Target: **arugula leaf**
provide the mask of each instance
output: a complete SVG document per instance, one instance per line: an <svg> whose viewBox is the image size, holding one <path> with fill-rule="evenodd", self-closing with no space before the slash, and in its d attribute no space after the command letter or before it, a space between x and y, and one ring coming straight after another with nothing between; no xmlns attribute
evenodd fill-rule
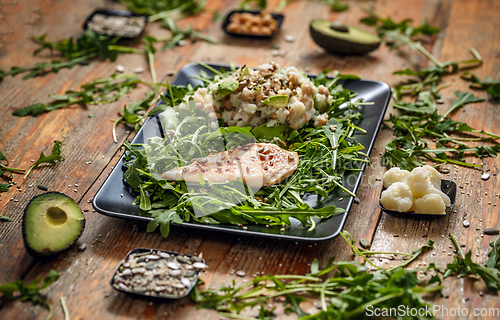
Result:
<svg viewBox="0 0 500 320"><path fill-rule="evenodd" d="M134 0L120 0L120 2L127 6L128 9L137 13L142 14L149 15L149 21L154 21L164 17L181 18L185 16L194 15L202 11L204 8L205 1L195 0L185 0L181 1L161 0L152 1Z"/></svg>
<svg viewBox="0 0 500 320"><path fill-rule="evenodd" d="M495 99L500 98L500 80L496 80L490 77L486 77L484 81L479 78L473 74L468 72L464 72L461 76L461 78L465 79L470 81L470 87L476 89L486 89L487 93L488 93Z"/></svg>
<svg viewBox="0 0 500 320"><path fill-rule="evenodd" d="M290 129L289 127L283 124L277 124L273 126L268 127L266 123L252 129L251 131L257 140L265 141L272 141L276 138L278 138L282 141L286 141L286 137L287 133Z"/></svg>
<svg viewBox="0 0 500 320"><path fill-rule="evenodd" d="M97 79L92 82L82 85L79 91L67 90L64 95L49 95L54 101L49 104L38 103L15 110L12 115L22 117L30 115L35 116L45 112L48 112L76 104L85 105L89 104L94 105L113 102L129 92L141 82L136 75L121 75L115 74L109 77Z"/></svg>
<svg viewBox="0 0 500 320"><path fill-rule="evenodd" d="M371 8L366 7L365 10L370 16L361 19L360 22L370 26L376 26L379 33L383 33L385 31L392 31L396 30L403 33L408 36L414 36L420 34L431 35L439 33L440 29L429 25L426 21L421 25L416 27L411 26L412 19L405 19L399 22L393 21L390 17L386 18L379 17Z"/></svg>
<svg viewBox="0 0 500 320"><path fill-rule="evenodd" d="M225 20L225 15L216 10L216 11L213 12L213 20L211 21L216 22L220 22Z"/></svg>
<svg viewBox="0 0 500 320"><path fill-rule="evenodd" d="M78 64L87 64L91 60L99 57L103 60L109 59L111 61L115 61L118 55L122 53L142 53L143 51L132 47L116 45L120 38L100 35L90 30L86 30L75 41L73 38L63 39L56 42L49 42L45 40L46 35L31 38L41 46L33 52L35 55L47 49L53 54L60 56L63 58L47 62L43 62L27 67L12 67L10 71L5 72L0 69L0 81L7 75L14 76L21 73L29 72L23 79L31 78L45 74L49 72L57 72L63 68L70 68Z"/></svg>
<svg viewBox="0 0 500 320"><path fill-rule="evenodd" d="M492 249L488 255L489 258L486 263L485 266L489 268L496 268L500 267L500 237L498 237L494 242L490 243L490 246L492 246Z"/></svg>
<svg viewBox="0 0 500 320"><path fill-rule="evenodd" d="M7 283L0 285L0 292L5 298L10 299L15 299L18 297L23 301L31 301L37 304L41 304L47 307L50 311L48 319L50 319L52 314L52 306L42 295L40 291L46 288L54 282L59 278L59 273L54 270L50 270L48 274L44 277L41 285L39 286L40 280L42 279L38 278L26 285L24 285L22 279L19 279L13 282Z"/></svg>
<svg viewBox="0 0 500 320"><path fill-rule="evenodd" d="M433 101L430 92L425 91L420 93L418 97L418 101L414 103L408 103L401 101L396 102L393 107L400 109L411 112L427 114L432 114L437 110L436 106Z"/></svg>
<svg viewBox="0 0 500 320"><path fill-rule="evenodd" d="M329 5L332 10L332 11L339 12L345 11L349 9L349 5L343 1L341 0L322 0L328 5Z"/></svg>
<svg viewBox="0 0 500 320"><path fill-rule="evenodd" d="M7 192L9 188L14 184L12 183L0 183L0 192Z"/></svg>
<svg viewBox="0 0 500 320"><path fill-rule="evenodd" d="M449 109L447 110L443 116L445 118L451 113L457 109L465 105L466 104L485 101L484 100L484 99L476 97L471 93L466 93L458 91L455 92L456 96L457 94L458 99L454 101L453 102Z"/></svg>
<svg viewBox="0 0 500 320"><path fill-rule="evenodd" d="M496 293L500 290L500 271L494 267L489 266L483 267L471 261L471 256L472 252L470 251L465 254L462 251L460 246L453 235L450 233L449 235L458 251L459 255L455 257L454 261L448 265L443 277L445 278L451 276L456 275L460 277L465 277L470 275L474 275L480 277L484 281L487 286L489 291ZM490 266L492 263L491 259L487 261Z"/></svg>
<svg viewBox="0 0 500 320"><path fill-rule="evenodd" d="M267 5L267 1L265 0L242 0L237 7L237 10L262 10L266 9Z"/></svg>
<svg viewBox="0 0 500 320"><path fill-rule="evenodd" d="M216 93L218 94L222 97L224 97L232 93L238 89L239 85L239 83L235 81L229 81L231 82L226 82L222 84L219 84Z"/></svg>
<svg viewBox="0 0 500 320"><path fill-rule="evenodd" d="M187 25L184 29L180 29L180 28L176 26L174 20L170 17L166 17L161 19L164 27L170 30L172 34L171 38L167 39L165 44L161 50L164 51L173 48L182 44L186 40L193 40L191 41L199 40L203 40L210 43L218 43L217 40L197 30L194 30L191 25ZM151 19L154 17L150 17L150 21Z"/></svg>
<svg viewBox="0 0 500 320"><path fill-rule="evenodd" d="M8 167L8 161L1 151L0 150L0 177L7 177L11 176L11 173L24 173L25 170L16 168ZM10 183L1 183L0 186L0 192L7 192L8 190L13 184L9 182ZM5 162L5 165L1 162Z"/></svg>
<svg viewBox="0 0 500 320"><path fill-rule="evenodd" d="M58 161L62 161L65 159L61 157L61 152L62 142L56 140L55 142L54 140L54 144L51 155L45 156L43 152L40 155L39 159L31 166L30 167L23 178L24 179L28 176L31 171L32 170L38 168L39 164L45 163L54 165L56 164L56 160Z"/></svg>
<svg viewBox="0 0 500 320"><path fill-rule="evenodd" d="M169 233L170 229L170 223L182 224L183 220L177 212L176 208L168 210L162 209L153 210L149 211L153 220L149 222L147 228L147 232L153 232L159 225L162 236L167 237Z"/></svg>

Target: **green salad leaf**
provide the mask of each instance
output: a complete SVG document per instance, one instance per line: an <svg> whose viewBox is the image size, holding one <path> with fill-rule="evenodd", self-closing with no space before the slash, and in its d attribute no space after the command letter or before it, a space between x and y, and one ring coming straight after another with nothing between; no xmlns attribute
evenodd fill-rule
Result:
<svg viewBox="0 0 500 320"><path fill-rule="evenodd" d="M45 156L43 152L40 155L39 159L32 165L30 167L23 178L24 179L27 177L32 170L38 168L40 164L41 164L45 163L54 165L56 164L56 160L59 161L63 161L64 159L61 155L62 147L62 143L63 142L55 140L53 148L51 154L47 156Z"/></svg>
<svg viewBox="0 0 500 320"><path fill-rule="evenodd" d="M48 274L43 278L43 282L40 277L36 279L24 286L22 279L19 279L13 282L2 284L0 286L0 292L5 298L10 299L14 299L19 298L23 301L31 301L36 304L40 304L45 306L49 309L50 313L47 319L50 319L52 316L53 308L51 304L44 298L40 291L46 288L53 283L59 278L59 273L54 270L50 270ZM42 281L41 285L38 284Z"/></svg>

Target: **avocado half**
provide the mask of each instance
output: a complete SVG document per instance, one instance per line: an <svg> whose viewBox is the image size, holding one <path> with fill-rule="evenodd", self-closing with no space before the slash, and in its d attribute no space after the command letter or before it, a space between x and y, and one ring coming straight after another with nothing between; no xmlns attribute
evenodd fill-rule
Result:
<svg viewBox="0 0 500 320"><path fill-rule="evenodd" d="M326 20L313 20L310 25L310 32L311 36L316 43L327 51L331 53L342 55L354 55L365 54L376 49L380 45L381 39L376 35L354 27L350 26L339 25Z"/></svg>
<svg viewBox="0 0 500 320"><path fill-rule="evenodd" d="M24 210L23 222L22 227L24 244L28 252L34 256L48 256L56 254L63 251L71 246L79 238L83 231L85 226L85 219L78 205L68 196L62 193L56 192L48 192L33 198Z"/></svg>

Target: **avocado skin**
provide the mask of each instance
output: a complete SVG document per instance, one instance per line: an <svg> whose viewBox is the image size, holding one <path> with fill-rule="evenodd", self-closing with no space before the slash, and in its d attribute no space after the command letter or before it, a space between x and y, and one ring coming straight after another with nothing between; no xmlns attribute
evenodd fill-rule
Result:
<svg viewBox="0 0 500 320"><path fill-rule="evenodd" d="M374 50L378 48L380 44L380 39L378 42L368 43L358 43L356 42L338 38L325 34L313 27L313 23L317 20L311 22L310 27L310 33L312 38L319 46L323 48L327 51L334 54L343 55L360 55L365 54Z"/></svg>
<svg viewBox="0 0 500 320"><path fill-rule="evenodd" d="M74 200L67 195L59 192L52 191L44 193L32 198L24 210L23 218L22 223L22 228L23 240L26 251L31 255L35 257L46 257L58 254L66 250L74 244L80 237L85 227L86 220L78 206L74 201ZM79 214L81 214L82 219L79 226L80 228L78 235L72 239L66 240L67 241L66 245L62 249L55 251L48 249L41 251L32 248L27 237L27 222L30 218L29 211L30 205L31 207L37 198L48 196L55 196L64 199L69 202L75 205L79 210Z"/></svg>

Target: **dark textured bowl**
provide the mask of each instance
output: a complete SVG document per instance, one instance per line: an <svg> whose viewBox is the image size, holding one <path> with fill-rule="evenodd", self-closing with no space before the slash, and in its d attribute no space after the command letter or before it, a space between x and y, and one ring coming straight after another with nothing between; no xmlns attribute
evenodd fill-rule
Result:
<svg viewBox="0 0 500 320"><path fill-rule="evenodd" d="M196 272L196 275L193 279L191 284L183 294L179 295L170 294L154 295L127 289L122 288L116 283L115 278L120 269L124 264L129 256L133 254L149 253L153 254L158 252L167 253L172 256L181 256L189 259L194 256L181 253L158 249L136 248L129 252L121 261L115 271L111 279L110 283L113 289L125 293L134 295L140 297L151 299L165 299L169 300L180 299L185 297L189 294L196 284L198 280L201 269ZM202 259L197 262L205 263L206 262Z"/></svg>
<svg viewBox="0 0 500 320"><path fill-rule="evenodd" d="M416 213L412 211L405 212L401 212L392 210L385 209L379 200L379 207L385 212L391 214L398 214L402 215L407 214L425 216L443 216L447 215L452 212L455 202L456 198L457 186L455 182L448 180L441 180L441 191L445 193L450 199L451 204L445 210L445 215L431 214L426 214ZM379 198L380 199L382 192L387 188L383 188Z"/></svg>
<svg viewBox="0 0 500 320"><path fill-rule="evenodd" d="M259 35L251 34L237 33L226 30L230 22L231 16L237 13L245 13L258 14L261 12L255 11L236 10L229 13L222 25L223 31L232 36L244 37L256 39L268 39L275 35L280 29L284 19L284 16L280 14L271 13L271 16L275 19L277 23L277 27L275 32L274 32L270 35Z"/></svg>
<svg viewBox="0 0 500 320"><path fill-rule="evenodd" d="M147 24L148 20L148 15L139 14L129 11L120 10L100 9L96 9L93 13L89 15L84 24L82 29L86 30L88 29L88 25L94 16L94 15L99 14L106 16L129 17L135 17L144 19L144 26L138 34L134 37L122 36L118 34L108 34L100 33L95 31L96 33L107 36L118 36L122 39L126 40L130 40L138 38L142 34L144 29Z"/></svg>

